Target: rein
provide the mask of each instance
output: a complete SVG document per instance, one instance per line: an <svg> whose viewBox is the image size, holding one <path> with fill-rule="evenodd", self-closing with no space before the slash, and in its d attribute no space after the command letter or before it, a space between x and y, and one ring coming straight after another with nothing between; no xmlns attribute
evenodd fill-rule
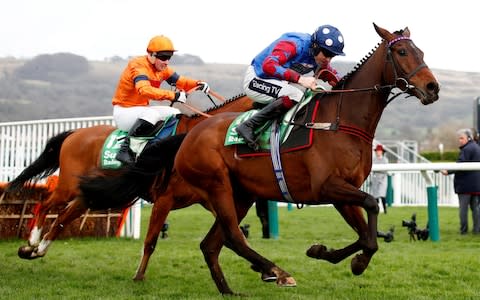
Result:
<svg viewBox="0 0 480 300"><path fill-rule="evenodd" d="M210 95L212 95L223 103L225 102L225 98L219 94L210 89L206 95L214 105L214 109L217 105L214 101ZM212 117L212 115L205 113L198 109L190 105L185 103L179 102L180 103L184 106L196 113L204 117L208 118ZM188 91L187 92L187 96L198 89L198 87L195 87ZM171 106L173 105L173 101L170 105Z"/></svg>

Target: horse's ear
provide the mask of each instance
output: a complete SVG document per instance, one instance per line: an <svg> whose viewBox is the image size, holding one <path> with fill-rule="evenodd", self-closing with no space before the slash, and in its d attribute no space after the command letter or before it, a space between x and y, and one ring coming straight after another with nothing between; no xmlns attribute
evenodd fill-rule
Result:
<svg viewBox="0 0 480 300"><path fill-rule="evenodd" d="M404 27L406 28L403 30L403 36L408 37L410 37L410 31L408 27Z"/></svg>
<svg viewBox="0 0 480 300"><path fill-rule="evenodd" d="M385 29L378 26L374 23L373 24L376 31L379 35L379 36L385 40L389 41L393 39L394 37L394 35Z"/></svg>

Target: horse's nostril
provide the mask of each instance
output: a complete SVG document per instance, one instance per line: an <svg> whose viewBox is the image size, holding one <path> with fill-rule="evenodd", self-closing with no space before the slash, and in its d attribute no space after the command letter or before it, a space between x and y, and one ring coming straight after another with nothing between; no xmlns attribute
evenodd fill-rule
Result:
<svg viewBox="0 0 480 300"><path fill-rule="evenodd" d="M428 91L431 91L437 93L439 92L439 85L435 82L431 82L427 84L427 87L426 85Z"/></svg>

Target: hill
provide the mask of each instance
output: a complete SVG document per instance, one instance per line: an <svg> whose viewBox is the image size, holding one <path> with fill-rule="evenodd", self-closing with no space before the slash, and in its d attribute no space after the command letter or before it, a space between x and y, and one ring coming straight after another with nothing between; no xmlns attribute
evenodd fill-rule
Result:
<svg viewBox="0 0 480 300"><path fill-rule="evenodd" d="M21 60L13 58L0 58L0 118L1 122L43 119L111 115L111 100L119 76L128 60L116 57L108 61L87 61L82 57L64 53L36 57L30 60ZM441 84L440 100L431 105L423 106L415 98L397 99L388 105L379 124L376 137L380 139L406 139L419 141L423 149L437 149L439 143L443 143L447 149L456 147L455 130L462 127L473 127L474 117L473 111L474 99L480 96L480 73L474 73L432 69ZM209 82L214 90L228 98L242 93L242 80L246 65L224 64L206 64L199 58L192 55L187 55L172 61L172 65L179 74L203 79ZM194 94L189 100L190 104L205 110L212 105L209 99L199 94ZM342 75L352 69L355 64L338 62L333 64Z"/></svg>

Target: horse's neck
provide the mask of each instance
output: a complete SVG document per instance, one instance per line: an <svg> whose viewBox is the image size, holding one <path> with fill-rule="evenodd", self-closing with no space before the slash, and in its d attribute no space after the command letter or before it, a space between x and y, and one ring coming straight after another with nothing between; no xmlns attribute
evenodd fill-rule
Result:
<svg viewBox="0 0 480 300"><path fill-rule="evenodd" d="M373 89L376 86L384 85L383 74L385 70L385 56L384 52L378 53L378 49L352 76L345 84L344 89L367 89L372 88L372 90L361 92L349 92L337 95L337 101L341 101L339 116L339 123L359 128L373 136L382 114L386 106L387 100L390 90L385 90L377 91Z"/></svg>

